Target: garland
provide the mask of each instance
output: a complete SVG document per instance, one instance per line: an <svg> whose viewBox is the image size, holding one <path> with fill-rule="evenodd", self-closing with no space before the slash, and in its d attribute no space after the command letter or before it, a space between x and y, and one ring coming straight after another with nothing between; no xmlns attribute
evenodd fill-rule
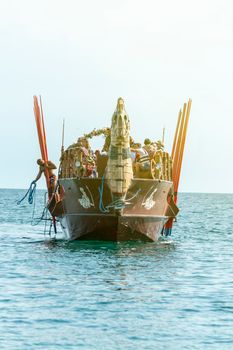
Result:
<svg viewBox="0 0 233 350"><path fill-rule="evenodd" d="M92 129L94 130L87 134L84 134L84 137L88 139L91 139L92 137L101 136L99 135L104 135L106 137L110 135L111 129L106 127L105 128L99 129Z"/></svg>

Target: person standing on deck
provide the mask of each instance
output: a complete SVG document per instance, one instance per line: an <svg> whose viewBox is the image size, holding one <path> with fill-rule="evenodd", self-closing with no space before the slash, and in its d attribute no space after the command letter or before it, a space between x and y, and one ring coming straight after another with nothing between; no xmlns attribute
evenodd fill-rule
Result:
<svg viewBox="0 0 233 350"><path fill-rule="evenodd" d="M50 196L54 191L56 182L56 176L53 172L53 170L57 169L56 165L53 162L49 161L45 162L44 160L38 158L37 163L39 166L39 171L34 181L33 181L34 183L38 181L41 177L44 172L45 175L45 169L48 169L48 172L50 184L49 192Z"/></svg>

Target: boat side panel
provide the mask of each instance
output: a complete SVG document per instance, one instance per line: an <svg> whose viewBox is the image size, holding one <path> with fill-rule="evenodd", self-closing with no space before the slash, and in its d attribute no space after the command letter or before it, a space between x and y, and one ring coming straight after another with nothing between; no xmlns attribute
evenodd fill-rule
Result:
<svg viewBox="0 0 233 350"><path fill-rule="evenodd" d="M167 197L172 185L172 182L164 181L134 179L127 193L125 200L125 207L120 211L120 215L117 215L112 208L105 210L112 202L112 198L111 193L107 185L102 183L102 179L91 179L85 178L83 179L64 179L60 181L65 190L65 198L63 199L64 215L60 218L61 222L65 222L70 239L92 239L120 241L124 240L137 239L156 241L167 219L166 212L168 204ZM101 202L101 186L103 185L102 198Z"/></svg>
<svg viewBox="0 0 233 350"><path fill-rule="evenodd" d="M73 214L77 213L90 214L103 214L107 209L106 213L114 214L114 211L112 207L113 199L110 191L105 181L102 185L102 179L96 179L82 178L80 179L65 179L59 180L65 190L65 198L63 199L63 203L65 214ZM158 216L166 216L166 212L168 207L167 197L172 186L172 182L165 181L151 180L133 179L125 198L125 206L121 214L133 215Z"/></svg>

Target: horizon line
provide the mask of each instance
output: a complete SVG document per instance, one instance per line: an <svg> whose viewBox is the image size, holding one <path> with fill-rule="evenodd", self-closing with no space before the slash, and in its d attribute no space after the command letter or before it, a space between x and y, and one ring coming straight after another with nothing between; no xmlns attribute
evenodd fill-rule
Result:
<svg viewBox="0 0 233 350"><path fill-rule="evenodd" d="M178 193L183 194L230 194L228 195L233 194L233 192L200 192L196 191L198 192L190 191L181 191L177 193L180 194ZM6 187L4 188L0 187L0 190L25 190L25 191L29 189L27 188L16 188ZM46 191L46 188L37 188L37 189L42 191Z"/></svg>

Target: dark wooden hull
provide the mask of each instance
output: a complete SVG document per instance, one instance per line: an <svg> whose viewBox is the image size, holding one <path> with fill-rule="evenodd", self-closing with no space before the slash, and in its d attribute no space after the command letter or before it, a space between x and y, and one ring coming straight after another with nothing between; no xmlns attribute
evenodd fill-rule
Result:
<svg viewBox="0 0 233 350"><path fill-rule="evenodd" d="M77 215L66 215L61 221L62 226L67 231L69 239L90 240L117 241L139 240L146 241L157 241L163 227L167 219L166 217L156 217L152 218L150 217L128 216L106 215L101 214L89 216L91 215L75 214Z"/></svg>
<svg viewBox="0 0 233 350"><path fill-rule="evenodd" d="M56 215L56 209L54 212L60 222L69 239L76 240L102 240L119 241L134 240L157 241L165 224L170 216L169 212L168 197L172 189L172 182L144 179L133 179L125 198L125 205L116 210L111 206L113 199L110 191L106 183L102 183L102 179L80 178L82 179L72 178L70 179L59 179L59 183L63 186L65 193L63 200L59 204L59 211Z"/></svg>

